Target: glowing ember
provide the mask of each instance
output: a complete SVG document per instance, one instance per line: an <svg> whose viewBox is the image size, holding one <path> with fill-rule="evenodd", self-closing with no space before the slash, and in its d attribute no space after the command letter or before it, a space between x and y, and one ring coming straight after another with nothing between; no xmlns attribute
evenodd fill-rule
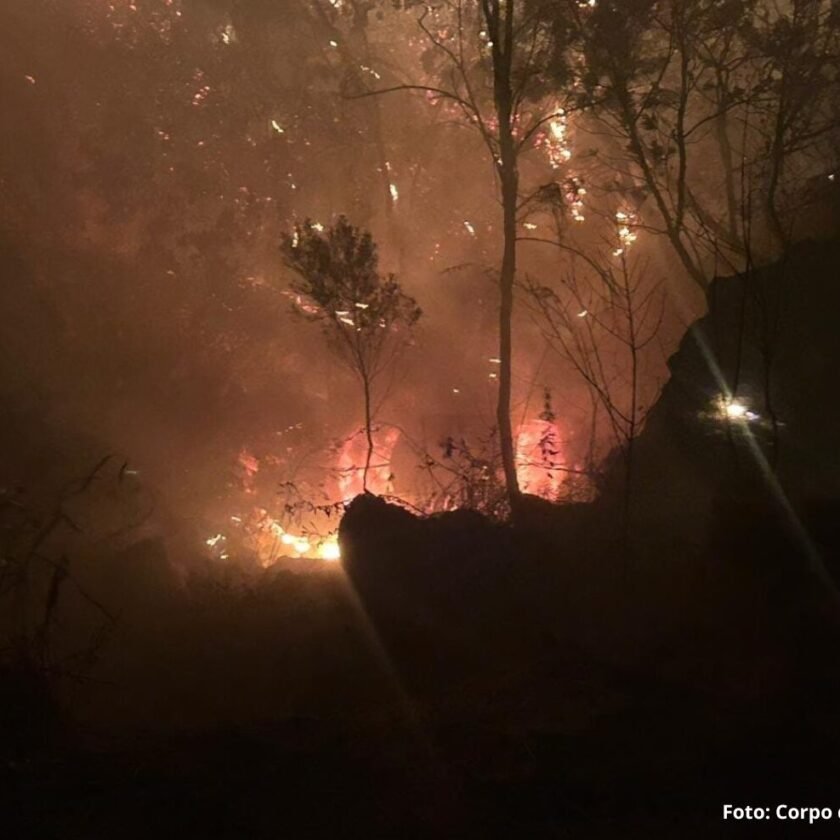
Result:
<svg viewBox="0 0 840 840"><path fill-rule="evenodd" d="M616 230L619 246L613 250L613 256L621 256L638 239L634 229L635 223L635 215L626 211L617 211L615 214Z"/></svg>
<svg viewBox="0 0 840 840"><path fill-rule="evenodd" d="M542 133L537 139L536 144L545 150L552 168L558 169L573 157L568 141L568 129L567 118L563 109L559 109L548 123L548 130Z"/></svg>
<svg viewBox="0 0 840 840"><path fill-rule="evenodd" d="M565 184L565 198L570 210L571 218L576 222L582 222L586 219L583 213L584 201L583 197L586 195L586 190L579 178L568 178Z"/></svg>

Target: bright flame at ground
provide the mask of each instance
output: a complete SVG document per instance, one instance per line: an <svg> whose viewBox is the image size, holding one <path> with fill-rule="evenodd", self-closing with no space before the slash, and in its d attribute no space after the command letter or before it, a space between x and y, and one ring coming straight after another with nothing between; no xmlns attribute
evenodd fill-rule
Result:
<svg viewBox="0 0 840 840"><path fill-rule="evenodd" d="M257 563L266 570L279 564L293 569L296 562L339 563L343 557L333 522L327 519L319 525L314 519L308 526L283 524L262 507L255 506L245 511L229 516L230 528L223 533L212 532L204 541L212 557L219 561ZM525 492L553 500L562 496L571 471L565 461L564 443L560 429L553 419L534 419L519 426L516 441L516 464L520 485ZM327 488L327 498L348 501L363 492L363 468L367 455L367 439L363 431L358 431L335 450L334 484ZM377 496L393 496L392 456L400 439L400 431L393 427L381 427L374 430L375 447L367 479L367 489ZM244 449L238 456L237 465L241 487L248 495L255 492L255 479L260 470L259 458ZM497 356L487 359L492 366L500 363Z"/></svg>
<svg viewBox="0 0 840 840"><path fill-rule="evenodd" d="M319 546L318 552L320 558L328 562L334 562L341 559L341 552L336 538L330 538Z"/></svg>
<svg viewBox="0 0 840 840"><path fill-rule="evenodd" d="M231 521L237 526L237 530L228 536L218 534L204 540L216 559L223 560L238 556L255 558L263 568L270 568L282 559L319 560L332 563L342 559L336 534L330 534L325 537L313 534L298 534L288 531L264 510L256 507L249 516L232 516Z"/></svg>
<svg viewBox="0 0 840 840"><path fill-rule="evenodd" d="M358 433L349 438L340 449L336 464L338 472L338 499L348 500L364 492L364 466L367 454L367 442L364 434ZM377 495L393 495L391 468L390 464L393 451L399 438L399 432L396 428L379 429L374 433L375 448L367 478L367 489Z"/></svg>
<svg viewBox="0 0 840 840"><path fill-rule="evenodd" d="M548 420L534 420L523 424L519 429L516 441L516 465L517 475L521 488L526 492L549 499L557 499L567 474L563 461L562 442L559 429L555 423Z"/></svg>

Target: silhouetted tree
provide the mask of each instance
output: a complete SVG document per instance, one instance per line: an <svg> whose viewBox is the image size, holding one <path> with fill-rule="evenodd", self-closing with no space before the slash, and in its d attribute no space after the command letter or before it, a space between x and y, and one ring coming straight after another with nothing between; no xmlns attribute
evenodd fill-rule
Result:
<svg viewBox="0 0 840 840"><path fill-rule="evenodd" d="M502 218L502 254L499 272L499 366L496 417L502 466L512 509L520 496L513 431L511 420L514 293L517 274L517 228L532 198L520 193L520 161L525 152L539 145L560 145L567 109L561 103L558 86L549 86L546 66L557 40L544 1L496 0L454 0L437 6L425 5L416 20L428 48L422 65L433 83L405 83L364 92L359 97L398 91L422 92L431 103L444 103L455 117L477 130L492 160ZM412 9L420 4L406 1L403 8Z"/></svg>
<svg viewBox="0 0 840 840"><path fill-rule="evenodd" d="M635 240L634 224L626 214L620 212L610 253L593 249L581 255L563 275L558 290L530 281L527 287L549 346L583 379L593 396L593 422L600 408L606 418L617 450L624 463L623 524L626 533L629 527L632 495L635 442L653 402L643 389L649 361L647 350L658 339L664 311L664 300L659 283L652 281L646 266L629 258L627 252ZM578 270L581 262L587 270Z"/></svg>
<svg viewBox="0 0 840 840"><path fill-rule="evenodd" d="M420 317L421 311L415 300L406 294L393 274L379 274L377 248L370 234L353 225L342 215L328 230L308 220L283 237L282 250L286 264L298 277L290 286L296 297L296 311L321 325L330 349L359 379L363 391L365 432L367 440L367 452L363 475L363 488L367 492L367 479L374 448L372 425L376 409L373 400L373 389L380 375L391 366L405 342L405 330L410 329Z"/></svg>
<svg viewBox="0 0 840 840"><path fill-rule="evenodd" d="M559 42L554 64L560 82L574 66L587 116L579 125L599 138L599 156L614 180L605 187L624 196L644 218L646 232L664 235L691 280L704 290L722 264L732 271L744 270L751 249L765 261L781 256L792 239L795 218L808 199L812 180L831 171L840 123L837 115L838 81L836 63L840 48L840 20L832 4L806 0L771 5L751 0L684 0L581 3L568 0L561 15L572 33Z"/></svg>

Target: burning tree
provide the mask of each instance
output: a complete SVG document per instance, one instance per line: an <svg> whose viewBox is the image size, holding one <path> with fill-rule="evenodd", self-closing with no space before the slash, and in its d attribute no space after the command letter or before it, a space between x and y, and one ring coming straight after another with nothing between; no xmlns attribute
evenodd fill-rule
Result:
<svg viewBox="0 0 840 840"><path fill-rule="evenodd" d="M570 93L563 85L555 86L544 70L562 38L541 0L452 0L436 5L423 5L416 19L426 49L422 60L428 83L402 83L359 92L357 98L402 91L422 93L431 105L442 105L452 117L477 131L492 162L497 196L501 207L502 253L498 274L499 282L498 354L499 364L496 416L502 466L511 508L515 508L520 495L511 412L513 389L513 340L514 294L517 276L518 226L527 212L531 197L523 196L520 187L520 166L525 152L540 145L547 149L553 168L559 169L568 158L564 140ZM414 9L422 4L406 2L403 8Z"/></svg>
<svg viewBox="0 0 840 840"><path fill-rule="evenodd" d="M286 265L297 274L297 279L290 285L295 297L296 312L321 325L329 347L360 381L364 400L364 426L367 443L367 450L363 474L363 488L367 493L367 479L374 451L373 424L379 404L374 403L373 390L383 373L390 369L406 342L406 334L418 321L421 311L415 300L404 293L394 274L380 274L377 248L370 234L352 225L343 215L328 229L307 219L282 238L282 250Z"/></svg>

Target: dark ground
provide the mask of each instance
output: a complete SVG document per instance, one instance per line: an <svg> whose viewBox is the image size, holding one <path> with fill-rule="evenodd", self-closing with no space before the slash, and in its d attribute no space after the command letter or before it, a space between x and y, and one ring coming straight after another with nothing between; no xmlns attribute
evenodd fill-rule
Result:
<svg viewBox="0 0 840 840"><path fill-rule="evenodd" d="M831 595L806 575L776 533L755 533L751 561L737 540L730 556L679 557L682 584L642 553L622 555L607 535L559 546L550 528L508 529L467 513L422 520L368 497L352 505L341 527L346 567L297 574L275 570L249 582L173 585L152 545L132 553L115 579L98 581L109 602L121 604L120 625L86 680L44 682L4 673L5 742L0 784L10 838L293 837L788 837L827 832L829 826L721 822L722 804L840 806L840 632ZM565 519L562 534L591 527Z"/></svg>

